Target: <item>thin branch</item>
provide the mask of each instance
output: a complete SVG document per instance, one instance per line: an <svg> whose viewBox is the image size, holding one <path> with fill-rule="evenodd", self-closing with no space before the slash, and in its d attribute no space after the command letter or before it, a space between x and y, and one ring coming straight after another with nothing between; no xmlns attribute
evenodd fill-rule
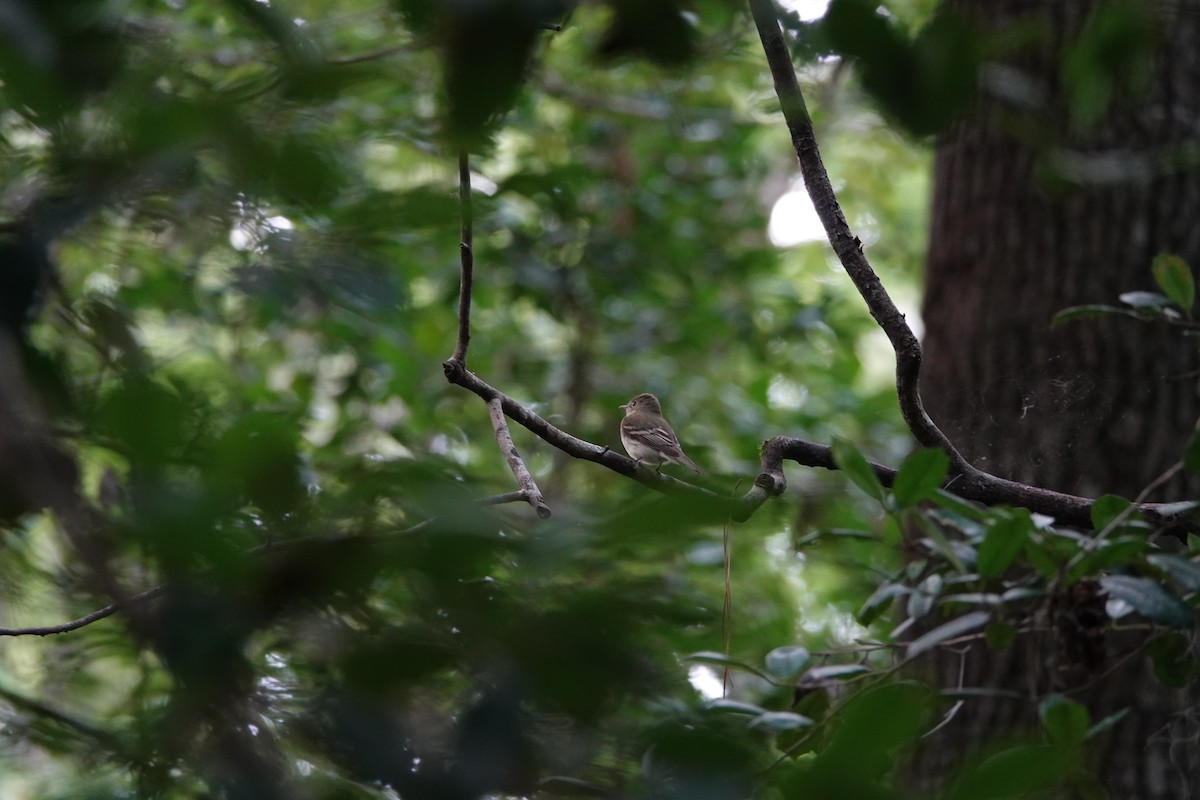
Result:
<svg viewBox="0 0 1200 800"><path fill-rule="evenodd" d="M517 481L524 499L535 509L539 517L544 519L551 516L551 511L544 501L542 495L513 442L506 423L501 400L497 396L487 401L490 417L498 445Z"/></svg>
<svg viewBox="0 0 1200 800"><path fill-rule="evenodd" d="M866 302L872 316L887 335L896 353L896 382L901 412L910 431L923 446L940 448L946 452L956 472L972 476L980 472L967 462L947 437L933 422L924 409L918 384L922 353L920 344L867 260L860 239L852 233L841 210L818 148L813 128L772 0L748 0L755 21L807 190L838 258Z"/></svg>
<svg viewBox="0 0 1200 800"><path fill-rule="evenodd" d="M469 161L468 154L464 151L459 154L459 193L461 218L460 239L460 288L458 310L458 336L455 350L450 360L457 363L465 369L467 352L470 336L470 316L473 281L473 218Z"/></svg>
<svg viewBox="0 0 1200 800"><path fill-rule="evenodd" d="M0 628L0 636L16 636L33 635L40 636L55 635L75 630L112 615L131 605L138 604L149 601L163 594L166 589L166 585L160 585L127 598L122 602L113 603L74 620L56 625L21 628Z"/></svg>
<svg viewBox="0 0 1200 800"><path fill-rule="evenodd" d="M573 457L598 464L664 494L685 496L711 504L715 511L729 510L730 500L706 489L671 477L655 470L639 466L635 461L608 448L577 438L556 427L527 407L493 387L451 359L443 363L445 376L450 383L469 390L488 402L498 399L507 417L536 435L544 441Z"/></svg>
<svg viewBox="0 0 1200 800"><path fill-rule="evenodd" d="M484 497L475 502L479 505L495 505L504 504L512 502L526 502L528 499L524 491L515 491L506 493Z"/></svg>

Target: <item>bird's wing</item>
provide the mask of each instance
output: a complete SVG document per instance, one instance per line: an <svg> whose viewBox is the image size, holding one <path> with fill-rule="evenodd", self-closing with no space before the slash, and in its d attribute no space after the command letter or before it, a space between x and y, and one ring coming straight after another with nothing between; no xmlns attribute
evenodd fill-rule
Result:
<svg viewBox="0 0 1200 800"><path fill-rule="evenodd" d="M671 453L679 451L679 442L671 429L659 426L654 428L641 429L637 431L639 438L649 445L661 450Z"/></svg>

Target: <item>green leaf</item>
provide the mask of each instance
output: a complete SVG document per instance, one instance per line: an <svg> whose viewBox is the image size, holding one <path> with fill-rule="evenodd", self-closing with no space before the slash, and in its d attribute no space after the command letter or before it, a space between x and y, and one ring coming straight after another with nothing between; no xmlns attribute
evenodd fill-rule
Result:
<svg viewBox="0 0 1200 800"><path fill-rule="evenodd" d="M982 605L991 608L1001 604L1001 595L995 593L977 592L970 592L945 595L942 599L943 604L976 605Z"/></svg>
<svg viewBox="0 0 1200 800"><path fill-rule="evenodd" d="M951 528L961 533L963 540L973 542L981 541L986 527L974 519L966 517L956 512L938 508L924 512L924 515L941 526Z"/></svg>
<svg viewBox="0 0 1200 800"><path fill-rule="evenodd" d="M1018 745L999 752L964 772L950 796L951 800L996 800L1034 796L1035 792L1058 786L1065 778L1071 766L1071 760L1062 748L1050 745Z"/></svg>
<svg viewBox="0 0 1200 800"><path fill-rule="evenodd" d="M810 684L817 683L832 679L838 679L869 671L870 668L862 664L839 664L812 668L803 674L798 681L802 684Z"/></svg>
<svg viewBox="0 0 1200 800"><path fill-rule="evenodd" d="M1195 285L1193 276L1189 267L1183 259L1175 255L1163 253L1156 257L1152 265L1152 274L1158 286L1167 297L1180 308L1190 314L1195 302Z"/></svg>
<svg viewBox="0 0 1200 800"><path fill-rule="evenodd" d="M896 763L896 751L914 741L928 726L932 698L926 690L912 682L898 682L851 694L837 712L837 725L833 727L827 746L818 750L813 770L817 774L823 773L827 779L819 790L791 792L786 795L790 798L853 798L857 800L895 796L891 792L865 791L865 781L874 781L884 776Z"/></svg>
<svg viewBox="0 0 1200 800"><path fill-rule="evenodd" d="M604 34L597 51L600 56L607 59L628 56L642 57L660 65L677 66L685 63L695 55L695 30L689 22L678 2L661 0L646 2L639 0L610 0L609 6L612 12L611 22Z"/></svg>
<svg viewBox="0 0 1200 800"><path fill-rule="evenodd" d="M281 517L294 509L303 499L305 490L300 479L301 462L298 450L299 431L294 421L280 415L267 412L254 412L240 419L223 434L214 453L210 469L214 486L226 497L243 497L274 517Z"/></svg>
<svg viewBox="0 0 1200 800"><path fill-rule="evenodd" d="M1130 712L1130 708L1124 708L1107 716L1095 724L1088 730L1086 738L1090 739L1113 727Z"/></svg>
<svg viewBox="0 0 1200 800"><path fill-rule="evenodd" d="M987 625L984 632L985 641L993 649L1002 651L1008 648L1015 639L1019 632L1018 628L1010 624L998 622L994 622Z"/></svg>
<svg viewBox="0 0 1200 800"><path fill-rule="evenodd" d="M909 508L929 498L945 479L949 464L949 459L943 450L932 448L914 451L902 463L895 478L892 488L898 508Z"/></svg>
<svg viewBox="0 0 1200 800"><path fill-rule="evenodd" d="M959 573L967 572L964 560L973 562L975 558L974 549L960 541L950 541L937 522L924 513L915 513L910 511L905 515L906 519L915 521L928 536L928 545L942 555L954 568Z"/></svg>
<svg viewBox="0 0 1200 800"><path fill-rule="evenodd" d="M1087 710L1084 706L1059 694L1052 694L1043 700L1038 707L1039 715L1052 741L1066 745L1078 745L1087 737L1090 722Z"/></svg>
<svg viewBox="0 0 1200 800"><path fill-rule="evenodd" d="M906 611L909 618L920 618L928 614L933 607L941 591L944 580L940 574L934 573L925 578L919 586L909 596Z"/></svg>
<svg viewBox="0 0 1200 800"><path fill-rule="evenodd" d="M810 726L814 724L813 720L805 716L790 712L767 712L759 715L748 724L752 728L764 727L776 731L788 731Z"/></svg>
<svg viewBox="0 0 1200 800"><path fill-rule="evenodd" d="M157 463L165 460L183 444L187 433L185 402L177 392L156 382L141 378L133 378L123 383L103 398L96 414L97 425L106 434L123 443L133 460Z"/></svg>
<svg viewBox="0 0 1200 800"><path fill-rule="evenodd" d="M771 678L749 663L712 651L703 651L690 654L684 657L685 661L735 669L755 674L767 680L771 680Z"/></svg>
<svg viewBox="0 0 1200 800"><path fill-rule="evenodd" d="M856 618L859 624L866 626L872 622L887 608L890 601L899 596L911 591L907 586L891 582L887 582L880 585L865 602L861 609L857 612Z"/></svg>
<svg viewBox="0 0 1200 800"><path fill-rule="evenodd" d="M1190 643L1186 635L1179 633L1172 633L1155 639L1149 643L1146 649L1147 655L1150 659L1156 679L1165 685L1174 688L1181 688L1189 684L1197 675L1198 665L1191 651Z"/></svg>
<svg viewBox="0 0 1200 800"><path fill-rule="evenodd" d="M1003 593L1001 599L1003 603L1007 603L1044 596L1046 593L1044 589L1018 586L1007 590Z"/></svg>
<svg viewBox="0 0 1200 800"><path fill-rule="evenodd" d="M1182 628L1191 626L1194 616L1191 607L1178 598L1168 592L1158 583L1147 578L1119 575L1101 577L1100 583L1110 596L1123 600L1149 619L1174 627Z"/></svg>
<svg viewBox="0 0 1200 800"><path fill-rule="evenodd" d="M984 540L978 547L976 565L977 572L984 578L995 578L1003 574L1023 548L1032 530L1032 525L1027 515L1014 515L999 520L987 529Z"/></svg>
<svg viewBox="0 0 1200 800"><path fill-rule="evenodd" d="M1163 571L1176 583L1188 592L1200 591L1200 565L1194 562L1173 554L1155 553L1146 557L1147 562Z"/></svg>
<svg viewBox="0 0 1200 800"><path fill-rule="evenodd" d="M1182 515L1200 508L1200 500L1187 500L1167 503L1160 503L1155 505L1155 509L1158 515L1164 518L1171 518Z"/></svg>
<svg viewBox="0 0 1200 800"><path fill-rule="evenodd" d="M1046 542L1039 542L1031 538L1027 542L1025 550L1026 557L1042 576L1048 579L1052 579L1058 575L1058 564L1055 560Z"/></svg>
<svg viewBox="0 0 1200 800"><path fill-rule="evenodd" d="M1127 565L1133 563L1150 545L1145 536L1126 536L1100 541L1095 546L1089 545L1092 549L1072 567L1067 576L1068 583L1073 583L1087 576L1099 573L1119 565Z"/></svg>
<svg viewBox="0 0 1200 800"><path fill-rule="evenodd" d="M811 719L818 720L825 719L830 710L832 702L830 692L822 688L815 688L811 686L797 685L793 707L795 712Z"/></svg>
<svg viewBox="0 0 1200 800"><path fill-rule="evenodd" d="M1107 494L1098 498L1093 502L1090 512L1093 527L1097 530L1103 529L1128 508L1132 504L1127 500L1116 495Z"/></svg>
<svg viewBox="0 0 1200 800"><path fill-rule="evenodd" d="M1187 534L1187 551L1189 555L1200 555L1200 536L1192 533Z"/></svg>
<svg viewBox="0 0 1200 800"><path fill-rule="evenodd" d="M830 44L844 57L856 63L862 85L888 113L919 137L937 133L949 126L956 112L970 103L979 56L976 45L979 38L968 31L964 22L955 14L936 14L911 41L892 16L876 13L877 5L854 0L830 3L821 27Z"/></svg>
<svg viewBox="0 0 1200 800"><path fill-rule="evenodd" d="M1056 326L1065 322L1083 319L1091 319L1116 314L1128 314L1127 310L1117 307L1093 304L1069 307L1058 312L1052 318L1051 325Z"/></svg>
<svg viewBox="0 0 1200 800"><path fill-rule="evenodd" d="M443 61L443 91L446 131L455 145L462 147L476 146L486 139L486 133L516 100L522 82L526 76L526 66L541 33L542 25L553 20L545 19L534 5L505 0L464 5L453 3L436 4Z"/></svg>
<svg viewBox="0 0 1200 800"><path fill-rule="evenodd" d="M1192 475L1197 474L1200 470L1200 431L1194 431L1189 438L1184 450L1182 461L1187 474Z"/></svg>
<svg viewBox="0 0 1200 800"><path fill-rule="evenodd" d="M783 646L772 650L765 657L766 671L779 678L788 678L800 672L808 662L810 658L808 650L798 646Z"/></svg>
<svg viewBox="0 0 1200 800"><path fill-rule="evenodd" d="M984 626L989 620L991 615L984 611L975 611L956 618L920 636L909 645L906 652L907 657L912 658L945 642Z"/></svg>
<svg viewBox="0 0 1200 800"><path fill-rule="evenodd" d="M835 463L847 476L854 484L871 497L882 502L885 495L883 487L868 461L849 441L839 437L835 437L831 445L831 452Z"/></svg>
<svg viewBox="0 0 1200 800"><path fill-rule="evenodd" d="M1132 291L1119 294L1119 300L1136 309L1158 311L1172 303L1169 298L1161 294L1143 291Z"/></svg>
<svg viewBox="0 0 1200 800"><path fill-rule="evenodd" d="M939 489L934 491L932 498L936 504L969 520L981 521L984 517L984 512L973 504L945 490Z"/></svg>
<svg viewBox="0 0 1200 800"><path fill-rule="evenodd" d="M753 716L758 716L768 712L759 706L748 703L727 699L721 698L707 702L704 707L706 711L716 713L737 714Z"/></svg>

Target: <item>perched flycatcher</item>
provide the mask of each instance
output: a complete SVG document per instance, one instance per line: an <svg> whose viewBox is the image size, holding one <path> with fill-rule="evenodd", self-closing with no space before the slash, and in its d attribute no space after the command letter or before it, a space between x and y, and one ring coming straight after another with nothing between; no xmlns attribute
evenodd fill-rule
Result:
<svg viewBox="0 0 1200 800"><path fill-rule="evenodd" d="M620 424L620 435L622 443L630 457L637 461L658 467L665 463L679 464L699 474L702 472L693 461L684 454L673 430L663 416L659 401L652 393L641 393L619 407L626 412Z"/></svg>

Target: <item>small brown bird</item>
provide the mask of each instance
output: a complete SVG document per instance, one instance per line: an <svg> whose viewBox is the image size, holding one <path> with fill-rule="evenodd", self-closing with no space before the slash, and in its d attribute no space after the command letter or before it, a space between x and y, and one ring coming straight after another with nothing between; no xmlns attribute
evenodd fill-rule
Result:
<svg viewBox="0 0 1200 800"><path fill-rule="evenodd" d="M699 474L702 472L696 464L684 454L673 430L663 416L659 401L652 393L641 393L620 407L626 414L620 424L621 441L629 456L639 462L654 465L660 470L663 463L678 463Z"/></svg>

